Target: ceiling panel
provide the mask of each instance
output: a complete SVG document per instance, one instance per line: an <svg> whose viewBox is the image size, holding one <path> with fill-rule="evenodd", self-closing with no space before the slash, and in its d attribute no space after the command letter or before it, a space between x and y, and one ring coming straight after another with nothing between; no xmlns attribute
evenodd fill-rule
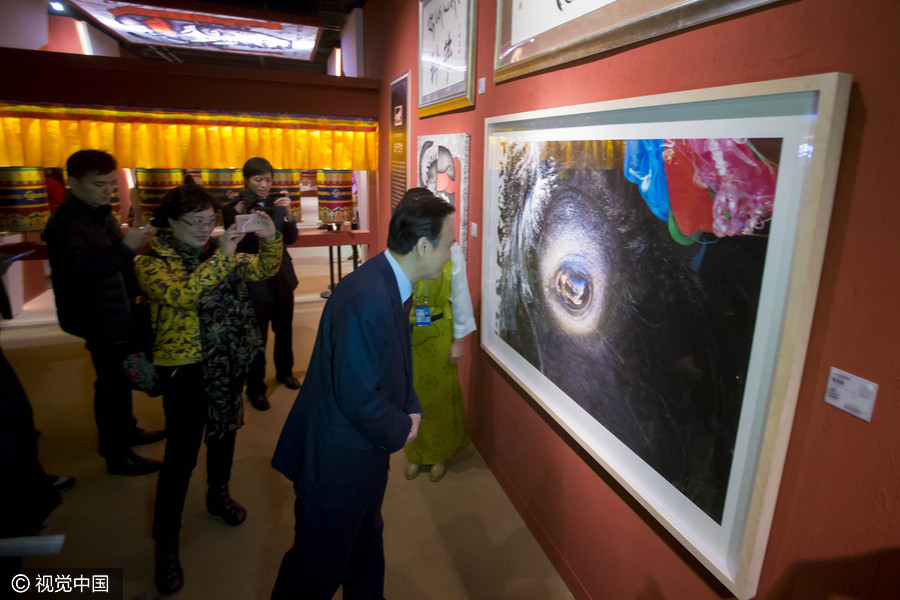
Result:
<svg viewBox="0 0 900 600"><path fill-rule="evenodd" d="M326 73L328 60L334 48L339 46L341 32L353 9L362 7L366 0L267 0L263 2L247 0L218 0L214 2L186 2L170 0L142 0L142 4L174 9L186 9L208 13L232 14L277 22L311 22L321 26L322 30L313 54L308 60L285 58L272 51L280 43L277 35L259 35L249 44L259 47L255 52L230 52L212 51L184 45L164 45L167 35L159 35L127 40L113 32L103 22L99 22L71 2L66 11L78 18L84 18L116 38L125 50L143 59L177 62L318 73ZM187 26L188 33L197 39L211 39L199 28L191 29ZM102 0L75 0L80 4L111 4ZM220 45L237 44L223 38ZM159 27L164 30L167 26L163 24ZM159 40L156 44L151 43L154 39Z"/></svg>

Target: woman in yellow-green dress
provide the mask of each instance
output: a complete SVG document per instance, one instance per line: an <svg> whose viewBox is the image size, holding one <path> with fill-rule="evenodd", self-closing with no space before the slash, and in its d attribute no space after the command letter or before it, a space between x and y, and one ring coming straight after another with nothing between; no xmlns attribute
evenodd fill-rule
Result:
<svg viewBox="0 0 900 600"><path fill-rule="evenodd" d="M422 465L430 465L430 480L437 482L446 474L445 461L466 447L469 442L466 430L464 410L456 366L463 354L462 338L476 329L467 281L463 253L458 244L451 245L451 259L445 264L440 276L435 279L417 281L414 287L413 307L411 311L413 370L414 384L424 415L417 438L405 446L404 450L409 462L405 472L407 479L416 477Z"/></svg>

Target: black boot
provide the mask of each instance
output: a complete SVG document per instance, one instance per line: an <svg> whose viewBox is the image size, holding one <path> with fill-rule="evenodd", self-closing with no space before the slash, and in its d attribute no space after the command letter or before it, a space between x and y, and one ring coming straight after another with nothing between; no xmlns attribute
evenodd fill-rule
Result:
<svg viewBox="0 0 900 600"><path fill-rule="evenodd" d="M183 586L184 581L182 568L180 564L178 552L178 539L173 540L160 540L156 542L155 563L155 581L158 592L163 595L171 594L180 590Z"/></svg>
<svg viewBox="0 0 900 600"><path fill-rule="evenodd" d="M210 486L208 491L206 500L208 511L214 515L221 516L229 526L236 526L242 523L246 518L247 514L245 508L236 502L230 497L227 485Z"/></svg>

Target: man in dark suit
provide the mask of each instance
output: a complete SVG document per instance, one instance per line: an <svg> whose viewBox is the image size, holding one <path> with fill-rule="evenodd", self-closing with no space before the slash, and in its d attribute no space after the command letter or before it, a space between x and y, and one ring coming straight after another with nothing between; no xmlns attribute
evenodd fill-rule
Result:
<svg viewBox="0 0 900 600"><path fill-rule="evenodd" d="M422 412L413 387L408 304L415 280L436 277L450 254L450 245L454 240L452 206L432 195L402 200L390 220L387 249L341 280L325 305L306 379L283 429L272 465L294 482L296 529L294 546L285 554L272 597L330 600L341 584L344 599L382 599L384 570L381 505L385 493L390 455L416 436Z"/></svg>

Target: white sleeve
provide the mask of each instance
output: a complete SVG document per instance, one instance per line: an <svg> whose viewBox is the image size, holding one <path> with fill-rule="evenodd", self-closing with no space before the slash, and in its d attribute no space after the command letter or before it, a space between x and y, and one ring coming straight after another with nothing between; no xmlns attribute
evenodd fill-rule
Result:
<svg viewBox="0 0 900 600"><path fill-rule="evenodd" d="M458 243L454 242L451 247L452 272L451 277L451 298L454 334L454 338L459 339L464 337L477 329L467 280L465 259Z"/></svg>

